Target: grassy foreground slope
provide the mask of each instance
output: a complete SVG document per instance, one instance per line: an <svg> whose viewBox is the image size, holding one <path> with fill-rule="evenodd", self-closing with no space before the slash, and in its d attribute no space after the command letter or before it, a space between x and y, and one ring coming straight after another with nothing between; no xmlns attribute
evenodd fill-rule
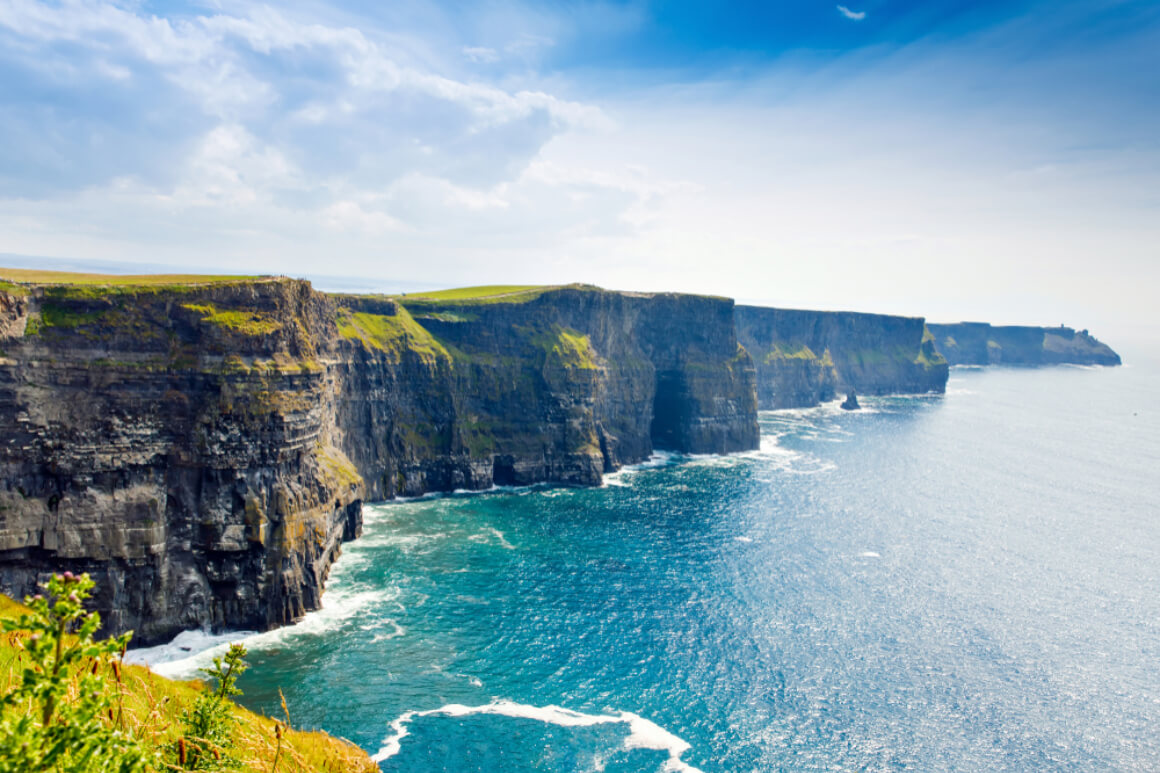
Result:
<svg viewBox="0 0 1160 773"><path fill-rule="evenodd" d="M127 665L122 668L123 723L150 748L163 748L178 738L182 711L191 707L204 686L198 681L173 681L155 674L146 667ZM343 773L347 771L373 773L379 769L364 751L350 743L323 733L291 730L285 734L276 769L279 773ZM244 771L273 771L278 748L274 720L235 706L234 747ZM20 677L23 656L22 633L2 633L0 637L0 694L6 693ZM0 618L15 619L28 610L20 604L0 593ZM110 673L100 673L115 688L115 677L109 668Z"/></svg>

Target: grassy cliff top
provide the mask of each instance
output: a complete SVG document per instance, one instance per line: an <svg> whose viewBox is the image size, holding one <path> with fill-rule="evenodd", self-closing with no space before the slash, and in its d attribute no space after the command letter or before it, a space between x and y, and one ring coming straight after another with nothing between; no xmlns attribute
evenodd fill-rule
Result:
<svg viewBox="0 0 1160 773"><path fill-rule="evenodd" d="M407 303L420 303L429 302L433 303L452 302L487 303L512 303L529 301L550 290L556 289L560 286L543 285L487 285L426 292L404 294L396 297Z"/></svg>
<svg viewBox="0 0 1160 773"><path fill-rule="evenodd" d="M154 274L129 275L85 273L0 267L0 279L23 284L50 285L98 285L118 287L213 284L246 281L272 281L274 277L251 275Z"/></svg>
<svg viewBox="0 0 1160 773"><path fill-rule="evenodd" d="M708 298L728 301L732 299L721 296L682 293L626 291L610 290L593 285L581 283L556 285L492 285L458 288L436 291L401 294L390 297L405 305L472 305L529 302L546 294L558 291L574 291L615 294L636 297L651 297L668 296L698 298Z"/></svg>

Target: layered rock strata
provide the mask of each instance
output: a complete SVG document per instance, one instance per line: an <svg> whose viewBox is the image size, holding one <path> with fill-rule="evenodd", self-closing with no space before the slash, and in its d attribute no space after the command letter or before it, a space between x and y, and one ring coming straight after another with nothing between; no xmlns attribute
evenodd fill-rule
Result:
<svg viewBox="0 0 1160 773"><path fill-rule="evenodd" d="M781 309L740 305L736 307L737 337L750 353L756 365L759 406L763 409L810 407L852 391L862 395L944 393L948 374L948 364L935 348L933 336L927 331L922 318L856 313Z"/></svg>
<svg viewBox="0 0 1160 773"><path fill-rule="evenodd" d="M602 473L646 458L655 447L700 454L752 449L758 444L754 367L734 336L732 301L692 296L615 293L583 287L540 290L511 297L457 301L326 296L300 281L281 279L148 287L27 286L4 283L0 297L0 589L19 597L54 570L90 571L98 580L97 606L111 631L136 629L143 644L198 626L266 629L318 607L326 574L342 542L360 533L362 499L544 481L596 485Z"/></svg>
<svg viewBox="0 0 1160 773"><path fill-rule="evenodd" d="M324 579L341 541L360 533L363 483L334 443L333 377L320 360L336 331L329 304L302 281L269 281L159 289L109 290L80 287L10 288L0 295L5 330L0 375L0 588L16 597L31 591L48 573L65 568L92 573L97 580L96 604L110 631L136 629L138 642L157 641L183 629L208 625L266 629L318 607Z"/></svg>
<svg viewBox="0 0 1160 773"><path fill-rule="evenodd" d="M987 323L965 322L954 324L933 324L929 326L939 350L952 365L992 365L997 364L1026 365L1075 364L1114 366L1122 364L1120 356L1107 345L1090 335L1087 330L1077 331L1068 327L994 326Z"/></svg>

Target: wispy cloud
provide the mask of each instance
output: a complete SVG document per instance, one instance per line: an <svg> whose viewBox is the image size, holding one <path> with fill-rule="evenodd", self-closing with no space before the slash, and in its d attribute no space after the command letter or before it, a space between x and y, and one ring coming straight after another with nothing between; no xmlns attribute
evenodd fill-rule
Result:
<svg viewBox="0 0 1160 773"><path fill-rule="evenodd" d="M837 5L836 8L842 15L851 20L858 21L865 19L867 15L865 11L854 11L843 5Z"/></svg>
<svg viewBox="0 0 1160 773"><path fill-rule="evenodd" d="M499 61L500 57L497 51L493 48L478 46L466 46L462 48L463 55L470 61L477 63L494 63Z"/></svg>

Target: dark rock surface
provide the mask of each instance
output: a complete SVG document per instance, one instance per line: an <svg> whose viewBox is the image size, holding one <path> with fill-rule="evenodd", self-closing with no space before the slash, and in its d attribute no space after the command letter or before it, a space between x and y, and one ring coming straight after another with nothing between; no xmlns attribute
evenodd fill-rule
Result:
<svg viewBox="0 0 1160 773"><path fill-rule="evenodd" d="M158 291L101 293L90 289L37 288L22 296L2 292L6 327L0 373L0 588L15 596L30 592L48 573L65 568L92 573L97 581L96 604L109 631L137 630L139 642L157 641L185 628L207 625L262 629L289 621L318 606L326 573L343 540L356 537L361 527L362 484L353 468L332 445L334 431L328 372L317 360L334 327L327 304L303 282L281 281Z"/></svg>
<svg viewBox="0 0 1160 773"><path fill-rule="evenodd" d="M296 280L262 280L205 285L125 288L3 286L0 304L0 590L20 597L55 570L89 571L98 582L97 606L109 631L138 630L137 643L152 643L194 626L269 629L319 606L325 576L343 541L359 535L362 499L540 481L598 484L603 472L645 459L655 447L701 454L753 449L758 442L753 364L734 336L732 300L694 296L615 293L584 287L558 288L508 302L400 303L385 297L327 296Z"/></svg>
<svg viewBox="0 0 1160 773"><path fill-rule="evenodd" d="M841 409L849 411L860 410L861 407L857 399L856 393L853 391L849 391L845 399L840 405Z"/></svg>
<svg viewBox="0 0 1160 773"><path fill-rule="evenodd" d="M759 406L763 409L809 407L833 399L840 393L853 390L863 394L915 394L944 391L949 367L935 348L933 338L926 330L923 319L871 314L780 309L739 305L736 309L737 337L750 353L756 365Z"/></svg>
<svg viewBox="0 0 1160 773"><path fill-rule="evenodd" d="M966 322L954 324L930 324L930 329L935 337L937 347L951 365L991 365L996 364L1029 365L1073 364L1115 366L1121 364L1120 356L1108 346L1090 335L1087 330L1077 331L1068 327L994 326L987 323Z"/></svg>

